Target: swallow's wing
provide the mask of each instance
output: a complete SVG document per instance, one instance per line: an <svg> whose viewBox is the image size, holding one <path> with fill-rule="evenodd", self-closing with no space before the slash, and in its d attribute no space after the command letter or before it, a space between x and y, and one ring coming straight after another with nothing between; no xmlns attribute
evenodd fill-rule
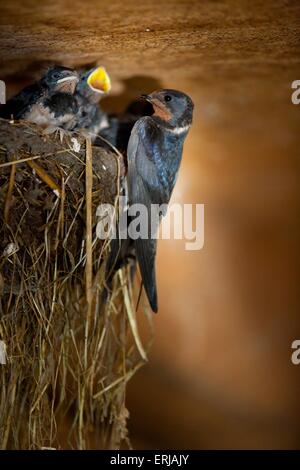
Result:
<svg viewBox="0 0 300 470"><path fill-rule="evenodd" d="M33 84L25 88L19 93L14 97L7 101L1 110L1 114L0 117L7 119L9 119L13 116L14 119L22 119L27 111L31 108L31 106L37 102L44 92L43 88L37 84Z"/></svg>
<svg viewBox="0 0 300 470"><path fill-rule="evenodd" d="M128 161L128 193L130 205L135 204L143 204L147 211L147 218L144 222L148 224L148 239L137 238L135 241L136 252L144 285L152 309L155 313L158 309L157 302L156 280L155 273L155 259L157 242L156 238L151 238L151 204L161 204L168 201L168 190L164 188L160 179L154 159L154 153L160 150L156 147L159 140L158 129L149 116L139 119L133 129L130 138L127 151ZM152 233L157 232L159 222L157 218L154 224Z"/></svg>

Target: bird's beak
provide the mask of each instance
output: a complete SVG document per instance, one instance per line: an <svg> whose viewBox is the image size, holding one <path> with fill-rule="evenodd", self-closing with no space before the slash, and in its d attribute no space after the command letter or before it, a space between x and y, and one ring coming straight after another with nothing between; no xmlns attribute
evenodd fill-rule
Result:
<svg viewBox="0 0 300 470"><path fill-rule="evenodd" d="M88 76L87 83L92 90L98 93L104 94L108 93L111 89L111 83L110 78L106 71L104 67L98 67Z"/></svg>
<svg viewBox="0 0 300 470"><path fill-rule="evenodd" d="M151 96L146 94L142 94L140 97L140 98L149 102L149 103L153 103L152 102Z"/></svg>
<svg viewBox="0 0 300 470"><path fill-rule="evenodd" d="M158 109L157 108L163 111L164 113L166 110L166 109L164 105L157 96L155 92L154 92L149 95L144 94L140 97L145 100L151 104L154 110Z"/></svg>
<svg viewBox="0 0 300 470"><path fill-rule="evenodd" d="M79 80L77 76L73 75L72 76L68 76L61 79L57 81L56 89L60 92L64 92L73 94L75 92L76 86Z"/></svg>

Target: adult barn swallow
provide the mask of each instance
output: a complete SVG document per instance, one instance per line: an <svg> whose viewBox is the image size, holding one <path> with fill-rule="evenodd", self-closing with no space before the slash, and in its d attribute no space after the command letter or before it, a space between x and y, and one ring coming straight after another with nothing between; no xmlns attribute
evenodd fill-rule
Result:
<svg viewBox="0 0 300 470"><path fill-rule="evenodd" d="M55 66L47 71L47 73L37 82L25 88L19 93L8 101L1 110L1 117L8 119L24 119L39 125L45 128L54 127L63 127L67 123L74 118L74 114L77 110L77 104L73 97L74 92L79 79L77 72L68 68L60 66Z"/></svg>
<svg viewBox="0 0 300 470"><path fill-rule="evenodd" d="M93 140L95 139L100 130L105 128L109 125L107 115L101 109L99 105L100 100L107 94L109 93L111 86L110 78L104 67L98 67L84 72L80 75L80 79L76 87L75 96L78 106L78 111L76 117L75 124L71 130L84 129L89 133Z"/></svg>
<svg viewBox="0 0 300 470"><path fill-rule="evenodd" d="M158 311L155 265L156 250L157 242L156 237L151 238L151 234L157 232L161 215L159 217L153 231L151 231L151 204L168 204L175 184L182 157L183 145L191 125L194 105L190 97L179 91L166 89L149 94L142 97L150 102L154 109L154 114L150 116L145 116L138 120L132 130L127 149L128 167L128 194L129 206L137 203L142 204L146 207L148 215L148 235L147 239L137 238L134 242L135 249L145 290L151 307L154 312Z"/></svg>

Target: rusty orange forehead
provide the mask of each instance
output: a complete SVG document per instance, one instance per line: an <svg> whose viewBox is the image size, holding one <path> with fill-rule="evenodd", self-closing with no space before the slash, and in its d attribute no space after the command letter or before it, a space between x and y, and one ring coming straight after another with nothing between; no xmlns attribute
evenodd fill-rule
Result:
<svg viewBox="0 0 300 470"><path fill-rule="evenodd" d="M151 94L151 102L153 106L154 110L154 115L159 117L163 120L166 121L170 121L172 117L170 110L169 110L164 102L157 97L155 97L153 92L153 94Z"/></svg>

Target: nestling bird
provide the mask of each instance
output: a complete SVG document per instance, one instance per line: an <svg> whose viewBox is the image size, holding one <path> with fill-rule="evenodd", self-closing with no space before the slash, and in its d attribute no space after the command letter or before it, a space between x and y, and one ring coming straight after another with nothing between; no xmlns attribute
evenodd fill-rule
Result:
<svg viewBox="0 0 300 470"><path fill-rule="evenodd" d="M137 121L132 130L127 149L128 167L128 194L129 206L137 203L142 204L147 208L148 218L145 222L148 226L148 239L138 238L133 242L142 277L143 284L151 307L154 312L158 312L158 307L155 268L155 262L157 242L157 238L151 238L151 234L156 233L159 227L160 215L157 220L153 230L151 233L151 204L168 204L175 184L181 161L184 141L191 125L194 105L190 97L179 91L167 89L142 96L154 107L154 115L143 117Z"/></svg>
<svg viewBox="0 0 300 470"><path fill-rule="evenodd" d="M74 98L73 94L79 79L77 72L68 68L60 66L56 66L49 69L45 75L37 82L25 88L19 93L8 101L1 109L0 116L7 119L13 118L17 120L24 119L34 123L46 129L62 127L66 126L73 119L77 111L77 104Z"/></svg>
<svg viewBox="0 0 300 470"><path fill-rule="evenodd" d="M99 105L100 100L107 94L109 93L111 86L110 78L104 67L98 67L84 72L80 75L80 79L75 90L75 96L78 107L78 111L71 130L76 130L85 129L94 141L98 133L109 125L107 115L101 109Z"/></svg>

